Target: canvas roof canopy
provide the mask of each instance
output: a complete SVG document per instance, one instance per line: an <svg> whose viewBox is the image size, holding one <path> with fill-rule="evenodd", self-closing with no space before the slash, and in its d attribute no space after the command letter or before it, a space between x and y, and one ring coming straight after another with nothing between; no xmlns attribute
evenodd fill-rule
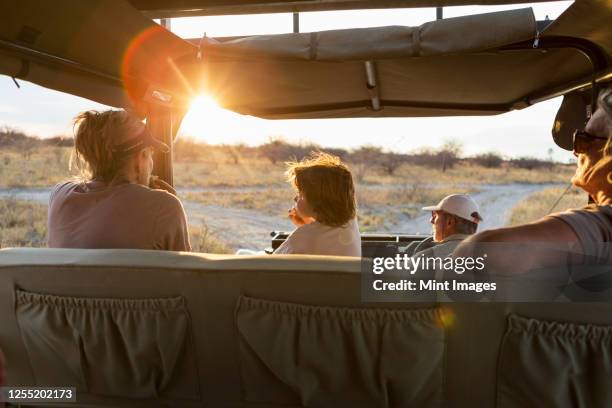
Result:
<svg viewBox="0 0 612 408"><path fill-rule="evenodd" d="M494 114L527 106L543 97L589 81L593 75L593 63L567 39L561 43L559 37L570 37L591 42L598 56L597 77L604 77L609 74L612 34L612 7L606 2L583 1L573 4L566 13L540 33L530 8L526 9L448 19L427 23L419 27L388 27L365 29L337 30L327 32L247 37L217 43L205 40L202 45L208 91L214 95L223 106L241 113L270 118L389 117L396 116L475 115ZM541 46L533 48L536 35ZM556 46L552 49L546 45L548 40Z"/></svg>
<svg viewBox="0 0 612 408"><path fill-rule="evenodd" d="M264 0L129 0L133 6L151 18L159 18L214 15L302 12L360 9L405 8L474 5L496 5L512 3L524 3L530 0L444 0L279 0L274 1ZM542 0L546 1L556 1L554 0Z"/></svg>
<svg viewBox="0 0 612 408"><path fill-rule="evenodd" d="M335 1L299 2L213 1L209 2L117 0L64 0L52 2L39 0L0 3L0 73L114 106L140 109L148 104L160 104L183 111L193 95L203 89L213 95L221 105L238 112L268 118L371 117L494 114L527 106L537 100L587 84L594 76L600 79L610 78L610 56L612 52L612 6L607 0L582 0L573 4L563 15L541 32L530 9L518 10L434 21L418 27L390 27L248 37L231 39L186 41L163 29L140 12L167 5L174 11L205 3L214 7L258 4L315 3L332 7ZM416 1L401 3L413 5L443 5L465 3L461 1Z"/></svg>
<svg viewBox="0 0 612 408"><path fill-rule="evenodd" d="M6 1L0 2L0 73L19 79L23 79L49 88L84 97L111 106L136 108L155 92L161 103L169 95L181 95L185 93L184 84L177 68L186 60L194 59L197 48L161 27L122 0L61 0L57 1L37 0L22 0L18 2Z"/></svg>

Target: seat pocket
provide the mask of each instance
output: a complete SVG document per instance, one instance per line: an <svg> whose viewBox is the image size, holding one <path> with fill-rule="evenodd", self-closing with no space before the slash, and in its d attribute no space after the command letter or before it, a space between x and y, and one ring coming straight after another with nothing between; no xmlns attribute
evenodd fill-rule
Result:
<svg viewBox="0 0 612 408"><path fill-rule="evenodd" d="M167 397L185 399L199 399L198 378L189 316L182 297L140 299L84 298L41 294L16 290L16 314L21 333L37 383L41 386L76 386L78 392L120 397L141 398Z"/></svg>
<svg viewBox="0 0 612 408"><path fill-rule="evenodd" d="M612 326L605 326L541 320L511 315L508 319L508 327L503 339L498 368L497 403L498 408L531 407L612 407Z"/></svg>
<svg viewBox="0 0 612 408"><path fill-rule="evenodd" d="M331 407L342 406L359 407L440 406L442 402L445 349L445 336L441 311L436 309L400 310L313 306L240 297L236 310L236 321L239 337L241 369L246 401L254 403L285 404L308 407Z"/></svg>

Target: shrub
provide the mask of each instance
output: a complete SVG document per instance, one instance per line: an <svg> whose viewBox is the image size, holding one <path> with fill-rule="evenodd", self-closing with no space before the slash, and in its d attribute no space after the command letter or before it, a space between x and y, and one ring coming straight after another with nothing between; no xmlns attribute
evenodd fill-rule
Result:
<svg viewBox="0 0 612 408"><path fill-rule="evenodd" d="M550 168L554 167L552 162L530 157L522 157L520 158L510 160L510 163L513 167L525 169L529 170L545 168Z"/></svg>
<svg viewBox="0 0 612 408"><path fill-rule="evenodd" d="M496 153L492 152L481 154L474 157L471 161L476 164L488 168L497 168L501 167L501 166L504 161L502 157Z"/></svg>

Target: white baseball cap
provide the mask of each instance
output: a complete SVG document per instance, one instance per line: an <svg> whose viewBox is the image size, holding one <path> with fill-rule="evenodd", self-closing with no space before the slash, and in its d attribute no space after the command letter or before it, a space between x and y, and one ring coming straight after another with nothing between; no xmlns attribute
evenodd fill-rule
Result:
<svg viewBox="0 0 612 408"><path fill-rule="evenodd" d="M484 220L479 213L479 208L475 201L468 195L464 194L453 194L444 198L435 206L431 206L423 207L422 210L427 211L443 211L455 215L472 222L477 223Z"/></svg>

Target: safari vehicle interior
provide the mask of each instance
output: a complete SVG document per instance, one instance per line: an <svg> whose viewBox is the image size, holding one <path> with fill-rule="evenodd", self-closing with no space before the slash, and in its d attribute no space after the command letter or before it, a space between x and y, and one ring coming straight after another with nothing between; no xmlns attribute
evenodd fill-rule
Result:
<svg viewBox="0 0 612 408"><path fill-rule="evenodd" d="M612 403L609 348L612 335L612 306L608 303L519 303L361 302L360 259L316 256L240 256L152 251L7 248L0 250L0 347L6 356L7 386L76 386L78 406L229 406L364 407L435 406L507 407L530 406L608 406ZM269 119L497 115L565 94L565 105L577 102L584 115L558 117L553 135L558 146L571 146L571 131L584 124L595 87L612 80L612 7L607 0L577 0L555 21L536 21L530 8L432 21L415 28L399 26L299 33L299 12L328 10L468 5L474 1L326 0L322 1L180 0L21 1L0 3L0 74L141 114L156 137L170 145L196 91L204 89L228 110ZM263 13L294 12L296 33L227 38L182 39L163 28L163 19L190 16ZM418 239L409 232L395 235L364 235L364 255ZM156 155L156 174L172 184L172 151ZM608 333L604 346L588 340L593 333ZM568 326L575 336L556 338L556 333ZM287 235L275 234L272 245L278 245ZM493 0L478 3L504 4L509 2Z"/></svg>

